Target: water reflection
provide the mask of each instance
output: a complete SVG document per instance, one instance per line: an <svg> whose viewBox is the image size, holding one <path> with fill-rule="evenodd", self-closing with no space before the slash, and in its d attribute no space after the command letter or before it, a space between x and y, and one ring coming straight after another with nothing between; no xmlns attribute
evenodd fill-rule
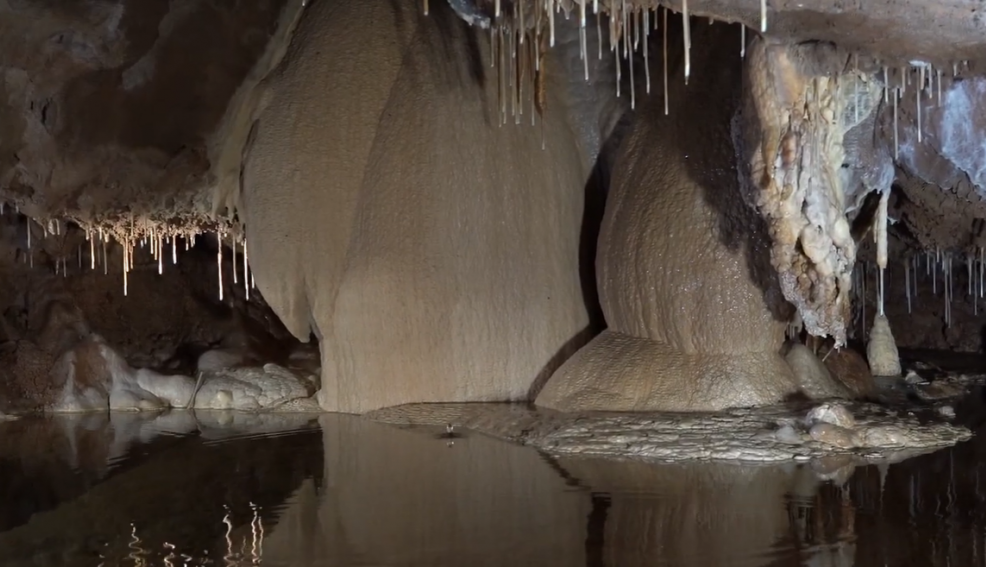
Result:
<svg viewBox="0 0 986 567"><path fill-rule="evenodd" d="M350 416L252 416L244 414L175 412L156 417L136 414L74 416L0 424L0 557L3 565L127 566L260 565L311 567L360 565L715 566L784 566L843 567L977 565L986 560L986 510L980 488L984 446L978 440L894 465L853 468L840 459L803 465L755 467L707 463L663 465L576 458L550 459L532 450L464 432L451 443L436 429L399 429ZM959 407L961 415L984 415L982 396Z"/></svg>

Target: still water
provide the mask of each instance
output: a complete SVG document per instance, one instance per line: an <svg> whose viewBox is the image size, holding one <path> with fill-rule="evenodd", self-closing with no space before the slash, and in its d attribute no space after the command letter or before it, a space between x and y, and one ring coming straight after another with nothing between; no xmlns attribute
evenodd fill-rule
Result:
<svg viewBox="0 0 986 567"><path fill-rule="evenodd" d="M265 420L241 415L174 412L154 419L132 414L65 417L0 423L0 566L20 566L432 566L858 566L974 566L986 561L986 518L981 481L986 441L978 437L960 446L893 465L857 467L843 486L821 479L806 465L748 467L726 464L659 465L572 458L553 460L527 448L468 433L450 444L433 429L402 429L349 416L281 416ZM959 407L960 420L986 414L979 393Z"/></svg>

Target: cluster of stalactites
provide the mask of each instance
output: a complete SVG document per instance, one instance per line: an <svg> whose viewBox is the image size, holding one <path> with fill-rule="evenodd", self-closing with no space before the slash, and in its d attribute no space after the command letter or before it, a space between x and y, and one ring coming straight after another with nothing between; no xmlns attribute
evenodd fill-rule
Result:
<svg viewBox="0 0 986 567"><path fill-rule="evenodd" d="M55 272L67 277L69 256L75 253L79 269L102 270L104 275L121 270L124 297L129 293L129 273L135 268L134 253L146 249L157 264L158 275L163 274L167 262L177 266L180 250L187 251L193 247L198 236L211 233L217 237L218 298L222 301L225 295L223 268L223 249L227 244L231 250L233 286L242 282L248 300L252 288L256 288L254 274L250 268L247 243L242 225L226 220L196 225L171 223L133 216L123 219L108 220L54 219L37 219L25 215L27 225L26 236L26 253L22 260L34 268L33 242L36 224L43 240L51 236L60 236L72 225L84 233L88 247L79 245L78 249L55 258ZM110 268L108 246L119 245L123 251L121 266ZM6 214L7 206L0 202L0 215ZM20 208L15 206L15 213L20 215Z"/></svg>
<svg viewBox="0 0 986 567"><path fill-rule="evenodd" d="M960 64L953 63L948 74L928 63L913 60L909 66L897 67L882 66L882 79L884 84L883 103L892 105L893 115L894 160L899 158L899 126L898 109L903 98L908 92L908 86L914 94L917 143L923 142L924 132L923 115L927 113L926 105L933 104L937 107L941 107L943 86L943 82L956 80L960 71ZM968 62L962 62L961 66L967 66Z"/></svg>
<svg viewBox="0 0 986 567"><path fill-rule="evenodd" d="M494 0L491 16L458 10L465 20L490 31L491 66L497 70L498 92L498 109L501 126L512 117L516 125L524 122L524 112L529 112L531 125L536 125L537 114L543 116L546 102L544 74L545 52L556 44L555 19L578 17L579 25L580 59L585 80L589 81L589 59L592 49L587 38L588 12L592 11L597 29L596 57L602 60L605 43L616 62L616 94L620 97L624 59L629 71L631 108L635 107L636 81L634 54L640 51L643 56L645 92L650 94L651 84L649 39L652 32L660 31L663 48L663 75L665 114L669 112L667 90L668 80L667 39L669 8L642 6L615 0L600 5L599 0L534 0L530 2L504 2ZM683 0L681 14L684 26L683 38L685 51L684 80L687 84L691 72L690 55L691 39L688 0ZM761 0L761 32L767 31L766 0ZM746 54L746 27L740 24L743 30L739 51L741 58ZM602 10L608 14L608 40L604 40ZM429 1L423 0L423 10L428 13Z"/></svg>
<svg viewBox="0 0 986 567"><path fill-rule="evenodd" d="M925 294L930 289L932 299L941 296L945 323L949 328L952 323L952 307L954 302L965 299L972 302L974 315L978 315L978 302L986 298L986 249L977 247L971 250L954 252L939 249L914 253L903 258L904 278L903 284L908 313L912 312L920 295L919 282L924 280ZM873 294L877 307L877 315L882 314L885 286L890 284L889 275L885 281L879 263L859 261L853 273L854 303L857 307L855 317L858 327L866 330L867 318L866 304L869 292ZM965 293L955 291L954 275L964 273L967 279Z"/></svg>

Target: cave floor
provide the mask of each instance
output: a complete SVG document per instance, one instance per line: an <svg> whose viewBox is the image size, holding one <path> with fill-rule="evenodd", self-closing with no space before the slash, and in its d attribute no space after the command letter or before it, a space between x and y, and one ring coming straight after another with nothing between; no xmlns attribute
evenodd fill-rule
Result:
<svg viewBox="0 0 986 567"><path fill-rule="evenodd" d="M315 566L346 565L829 565L882 566L977 565L986 560L982 537L986 523L980 479L986 442L981 434L952 447L888 463L838 459L750 464L717 461L665 463L546 452L471 431L434 426L396 426L353 416L326 414L258 414L200 411L159 414L115 413L28 418L0 423L0 550L4 565L226 565ZM956 420L978 433L986 426L983 393L974 385L972 394L956 405Z"/></svg>

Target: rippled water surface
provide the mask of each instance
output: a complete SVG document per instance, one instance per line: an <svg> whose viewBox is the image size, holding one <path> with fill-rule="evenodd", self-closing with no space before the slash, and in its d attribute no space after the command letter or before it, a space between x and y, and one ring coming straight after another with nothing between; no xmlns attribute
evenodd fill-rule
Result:
<svg viewBox="0 0 986 567"><path fill-rule="evenodd" d="M575 566L579 565L756 566L973 566L986 561L986 526L981 478L986 444L978 437L960 446L886 467L873 466L837 471L839 462L796 466L745 467L723 464L661 465L584 459L551 460L533 450L466 433L451 444L434 429L401 429L348 416L255 416L175 412L155 418L140 415L78 416L0 423L0 565L105 566L259 565L278 566ZM975 424L975 416L985 414L979 393L959 408L961 417Z"/></svg>

